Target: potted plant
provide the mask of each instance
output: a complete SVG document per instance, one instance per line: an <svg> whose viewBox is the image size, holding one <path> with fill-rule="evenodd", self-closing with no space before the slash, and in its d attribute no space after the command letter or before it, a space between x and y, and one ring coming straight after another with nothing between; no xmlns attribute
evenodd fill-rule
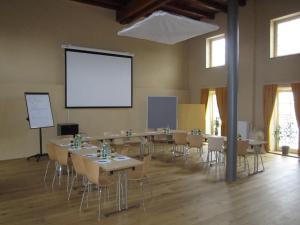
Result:
<svg viewBox="0 0 300 225"><path fill-rule="evenodd" d="M282 139L282 142L285 144L281 146L282 154L283 155L285 156L288 155L290 147L288 146L292 144L296 137L296 132L294 129L294 124L291 122L289 122L284 125L286 126L277 126L277 127L274 132L274 134L276 142L276 146L279 146L279 143Z"/></svg>
<svg viewBox="0 0 300 225"><path fill-rule="evenodd" d="M214 131L215 135L218 135L218 129L220 125L220 122L218 117L217 116L214 122L215 123L215 127Z"/></svg>

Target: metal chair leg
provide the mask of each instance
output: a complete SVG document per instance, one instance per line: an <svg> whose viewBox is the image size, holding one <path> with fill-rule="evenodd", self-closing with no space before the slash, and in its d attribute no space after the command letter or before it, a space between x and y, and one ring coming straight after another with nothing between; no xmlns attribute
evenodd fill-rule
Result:
<svg viewBox="0 0 300 225"><path fill-rule="evenodd" d="M48 170L51 160L48 160L45 173L44 176L43 182L44 181L45 183L46 179L46 178Z"/></svg>
<svg viewBox="0 0 300 225"><path fill-rule="evenodd" d="M140 183L140 189L142 197L142 203L144 211L145 211L144 195L144 185L142 180Z"/></svg>
<svg viewBox="0 0 300 225"><path fill-rule="evenodd" d="M98 185L98 217L99 221L101 217L101 194L102 190ZM104 197L105 199L105 196Z"/></svg>
<svg viewBox="0 0 300 225"><path fill-rule="evenodd" d="M259 153L261 162L262 166L263 169L262 170L263 172L265 168L264 167L263 158L262 160L262 155L260 154Z"/></svg>
<svg viewBox="0 0 300 225"><path fill-rule="evenodd" d="M71 183L70 192L69 190L68 200L70 200L71 193L74 185L75 180L77 180L77 173L73 178Z"/></svg>
<svg viewBox="0 0 300 225"><path fill-rule="evenodd" d="M86 199L86 208L88 208L89 204L88 206L89 200L89 193L91 188L91 184L88 182L87 190Z"/></svg>
<svg viewBox="0 0 300 225"><path fill-rule="evenodd" d="M247 156L245 156L246 161L248 170L248 175L250 175L250 171L249 162Z"/></svg>
<svg viewBox="0 0 300 225"><path fill-rule="evenodd" d="M52 183L52 190L54 188L55 178L56 180L57 167L57 163L55 163L55 169L53 178Z"/></svg>
<svg viewBox="0 0 300 225"><path fill-rule="evenodd" d="M69 177L70 171L68 165L67 167L67 193L69 190Z"/></svg>
<svg viewBox="0 0 300 225"><path fill-rule="evenodd" d="M83 203L86 190L88 186L88 183L86 183L84 189L82 196L80 207L80 213L82 208Z"/></svg>

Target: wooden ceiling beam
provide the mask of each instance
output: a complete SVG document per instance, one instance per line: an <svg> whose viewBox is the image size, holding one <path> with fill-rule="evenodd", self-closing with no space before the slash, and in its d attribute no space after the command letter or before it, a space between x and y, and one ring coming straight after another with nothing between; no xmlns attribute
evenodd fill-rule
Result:
<svg viewBox="0 0 300 225"><path fill-rule="evenodd" d="M214 19L214 13L212 12L202 10L195 6L193 2L193 4L185 4L188 2L177 1L173 1L175 2L170 2L169 4L165 5L171 9L169 10L173 10L179 12L181 11L183 14L187 14L190 13L190 15L194 15L203 18Z"/></svg>
<svg viewBox="0 0 300 225"><path fill-rule="evenodd" d="M203 5L205 7L212 10L221 11L227 13L227 5L217 2L215 2L211 0L194 0L196 1Z"/></svg>
<svg viewBox="0 0 300 225"><path fill-rule="evenodd" d="M163 6L162 9L163 10L173 14L175 14L187 17L192 19L199 20L203 19L204 17L203 15L189 11L184 9L178 8L174 6L170 5L166 5L168 6Z"/></svg>
<svg viewBox="0 0 300 225"><path fill-rule="evenodd" d="M121 1L111 0L72 0L70 1L78 2L91 5L107 8L117 10L122 9L120 8L124 5L122 5Z"/></svg>
<svg viewBox="0 0 300 225"><path fill-rule="evenodd" d="M248 0L239 0L239 5L241 6L245 6L247 1Z"/></svg>
<svg viewBox="0 0 300 225"><path fill-rule="evenodd" d="M171 1L172 0L131 0L128 4L119 10L117 12L117 21L122 24L127 24L141 17L143 17L154 11L155 11Z"/></svg>

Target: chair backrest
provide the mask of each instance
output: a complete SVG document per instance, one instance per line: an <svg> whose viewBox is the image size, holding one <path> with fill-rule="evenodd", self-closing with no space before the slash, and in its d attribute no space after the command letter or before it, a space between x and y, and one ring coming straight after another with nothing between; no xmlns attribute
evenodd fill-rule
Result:
<svg viewBox="0 0 300 225"><path fill-rule="evenodd" d="M85 170L86 175L89 182L99 185L99 179L101 168L97 163L92 161L91 159L87 158L84 157L83 159Z"/></svg>
<svg viewBox="0 0 300 225"><path fill-rule="evenodd" d="M56 148L55 153L56 153L57 161L58 161L60 165L68 165L68 154L69 154L67 150L62 148L58 146L55 146L55 150Z"/></svg>
<svg viewBox="0 0 300 225"><path fill-rule="evenodd" d="M188 135L187 140L188 138L189 146L192 147L201 148L203 145L203 137L200 135Z"/></svg>
<svg viewBox="0 0 300 225"><path fill-rule="evenodd" d="M55 144L51 143L48 143L47 146L47 150L49 158L49 160L51 160L56 161L57 159L55 148Z"/></svg>
<svg viewBox="0 0 300 225"><path fill-rule="evenodd" d="M151 155L146 155L148 156L144 156L143 161L142 173L143 177L147 177L148 175L149 166L151 158Z"/></svg>
<svg viewBox="0 0 300 225"><path fill-rule="evenodd" d="M187 133L174 133L172 136L175 144L178 145L183 145L187 144Z"/></svg>
<svg viewBox="0 0 300 225"><path fill-rule="evenodd" d="M123 155L127 156L129 152L129 146L125 145L122 145L121 147L120 154Z"/></svg>
<svg viewBox="0 0 300 225"><path fill-rule="evenodd" d="M218 151L222 151L223 150L224 142L224 138L222 137L214 136L210 136L212 137L207 137L208 146L208 150Z"/></svg>
<svg viewBox="0 0 300 225"><path fill-rule="evenodd" d="M249 141L245 140L238 140L237 143L237 155L241 156L245 156L247 154L247 150L249 147Z"/></svg>
<svg viewBox="0 0 300 225"><path fill-rule="evenodd" d="M84 161L84 157L81 156L81 155L74 153L72 153L71 156L73 166L77 174L80 175L84 176L86 175Z"/></svg>
<svg viewBox="0 0 300 225"><path fill-rule="evenodd" d="M99 145L99 141L97 139L94 139L86 141L87 143L91 145L98 146Z"/></svg>

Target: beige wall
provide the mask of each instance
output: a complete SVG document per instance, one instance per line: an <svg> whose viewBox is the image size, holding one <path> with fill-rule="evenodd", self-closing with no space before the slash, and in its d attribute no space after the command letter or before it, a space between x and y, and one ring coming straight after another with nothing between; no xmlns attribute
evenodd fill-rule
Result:
<svg viewBox="0 0 300 225"><path fill-rule="evenodd" d="M69 121L80 123L81 131L97 135L106 130L117 131L121 129L130 127L137 130L145 129L146 119L146 101L148 95L177 95L180 103L199 103L201 88L226 86L226 67L205 69L205 39L210 36L226 32L226 14L219 13L214 22L221 26L220 31L202 37L194 38L182 44L171 46L117 36L117 32L122 26L115 22L115 13L109 10L65 0L1 0L0 5L0 151L0 159L6 159L24 157L36 153L38 149L38 131L29 129L26 120L26 109L23 93L27 91L50 91L55 122L66 122L68 113L64 106L64 52L60 44L69 43L81 46L134 53L134 107L130 109L99 109L69 110ZM240 60L239 73L238 116L239 120L247 120L255 124L260 130L263 126L262 116L262 87L264 83L300 81L300 55L288 56L273 59L269 59L269 20L278 17L292 13L300 10L300 0L249 0L246 7L240 8ZM44 138L45 142L56 134L55 128L44 129Z"/></svg>
<svg viewBox="0 0 300 225"><path fill-rule="evenodd" d="M270 19L300 11L300 1L296 0L249 0L246 7L240 8L239 20L240 38L240 53L239 76L238 105L238 119L250 121L257 129L263 129L262 104L262 88L265 83L300 81L300 55L287 56L278 58L270 59L270 35ZM200 88L226 86L227 82L227 67L222 67L205 69L205 38L226 32L226 23L227 17L224 13L219 13L214 22L220 26L220 30L205 36L192 39L188 41L189 77L189 83L191 103L199 103L200 99Z"/></svg>
<svg viewBox="0 0 300 225"><path fill-rule="evenodd" d="M100 135L104 130L118 131L123 128L132 128L138 130L144 130L146 123L146 104L148 95L178 95L180 103L189 103L186 55L186 49L184 44L169 46L136 39L119 37L115 34L122 27L115 22L115 15L114 11L86 5L66 0L1 0L0 5L0 124L0 159L6 159L24 157L38 152L38 131L29 129L26 120L26 109L24 98L24 91L46 91L50 92L55 122L66 122L68 113L64 106L64 52L60 44L67 43L82 46L109 50L130 52L135 54L133 69L134 77L133 81L134 87L134 107L130 109L77 109L69 110L69 121L80 123L81 131L87 132L92 135ZM44 138L45 142L56 134L56 128L44 129Z"/></svg>
<svg viewBox="0 0 300 225"><path fill-rule="evenodd" d="M256 107L255 112L256 124L259 129L263 129L263 117L261 116L263 112L262 105L263 105L262 98L262 90L264 84L273 83L283 84L297 81L300 82L300 54L280 57L270 59L270 41L269 32L271 19L283 16L300 11L300 0L278 0L274 1L268 0L257 0L256 38L255 71L255 98L256 102L255 103ZM268 5L272 5L272 10L268 9Z"/></svg>

